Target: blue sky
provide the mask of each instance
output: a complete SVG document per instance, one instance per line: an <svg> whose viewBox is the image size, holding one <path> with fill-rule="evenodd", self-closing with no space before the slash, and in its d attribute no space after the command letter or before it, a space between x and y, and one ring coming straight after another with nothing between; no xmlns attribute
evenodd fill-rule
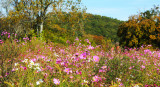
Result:
<svg viewBox="0 0 160 87"><path fill-rule="evenodd" d="M116 18L120 20L124 20L124 21L128 20L128 18L129 16L138 14L140 12L144 12L145 10L149 10L154 7L155 4L156 6L160 4L160 0L82 0L83 5L87 7L87 13L97 14L100 15L109 17Z"/></svg>
<svg viewBox="0 0 160 87"><path fill-rule="evenodd" d="M160 0L81 0L83 4L83 5L87 7L87 13L97 14L100 15L109 17L116 18L120 20L124 20L124 21L128 20L128 18L129 16L138 14L140 12L144 12L145 10L149 10L155 6L153 5L160 5ZM1 6L0 9L1 10L2 10Z"/></svg>

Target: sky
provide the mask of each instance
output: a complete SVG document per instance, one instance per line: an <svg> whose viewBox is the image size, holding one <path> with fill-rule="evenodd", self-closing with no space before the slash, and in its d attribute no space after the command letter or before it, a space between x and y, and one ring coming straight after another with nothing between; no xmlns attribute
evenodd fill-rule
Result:
<svg viewBox="0 0 160 87"><path fill-rule="evenodd" d="M105 16L109 17L114 18L125 21L128 20L128 17L133 15L137 15L138 13L143 12L147 10L149 10L155 6L153 5L160 5L160 0L81 0L83 4L83 5L87 7L87 13L97 14L98 15ZM0 10L4 10L1 7L0 5ZM0 1L1 3L1 0Z"/></svg>
<svg viewBox="0 0 160 87"><path fill-rule="evenodd" d="M109 17L114 18L125 21L128 20L128 17L133 15L137 15L138 13L143 12L147 10L149 10L154 7L155 4L156 6L160 5L160 0L82 0L83 5L87 7L87 13L97 14L98 15L105 16Z"/></svg>

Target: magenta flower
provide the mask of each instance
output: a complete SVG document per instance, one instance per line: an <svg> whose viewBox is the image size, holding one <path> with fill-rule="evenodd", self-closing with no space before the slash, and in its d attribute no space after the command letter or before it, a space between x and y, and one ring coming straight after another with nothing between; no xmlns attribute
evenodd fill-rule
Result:
<svg viewBox="0 0 160 87"><path fill-rule="evenodd" d="M56 64L60 64L62 60L59 58L57 59L56 60Z"/></svg>
<svg viewBox="0 0 160 87"><path fill-rule="evenodd" d="M93 56L93 61L95 62L99 62L100 58L97 56Z"/></svg>
<svg viewBox="0 0 160 87"><path fill-rule="evenodd" d="M66 43L70 43L69 39L68 41L67 39Z"/></svg>
<svg viewBox="0 0 160 87"><path fill-rule="evenodd" d="M99 77L97 76L95 76L91 79L93 79L93 82L98 82L99 81Z"/></svg>
<svg viewBox="0 0 160 87"><path fill-rule="evenodd" d="M38 59L33 58L35 59L30 59L34 62Z"/></svg>
<svg viewBox="0 0 160 87"><path fill-rule="evenodd" d="M0 43L3 43L2 39L1 41L0 39Z"/></svg>
<svg viewBox="0 0 160 87"><path fill-rule="evenodd" d="M80 59L86 59L86 52L85 52L80 55Z"/></svg>
<svg viewBox="0 0 160 87"><path fill-rule="evenodd" d="M101 69L99 69L99 72L103 72L103 70Z"/></svg>
<svg viewBox="0 0 160 87"><path fill-rule="evenodd" d="M24 70L28 69L26 68L28 67L23 67Z"/></svg>
<svg viewBox="0 0 160 87"><path fill-rule="evenodd" d="M60 83L59 79L54 78L53 81L55 85L59 85Z"/></svg>
<svg viewBox="0 0 160 87"><path fill-rule="evenodd" d="M10 35L8 35L8 38L10 38Z"/></svg>
<svg viewBox="0 0 160 87"><path fill-rule="evenodd" d="M160 53L158 53L158 58L160 58Z"/></svg>
<svg viewBox="0 0 160 87"><path fill-rule="evenodd" d="M80 53L75 53L75 56L78 56L79 54Z"/></svg>
<svg viewBox="0 0 160 87"><path fill-rule="evenodd" d="M77 70L76 73L77 74L81 75L82 73L82 72Z"/></svg>

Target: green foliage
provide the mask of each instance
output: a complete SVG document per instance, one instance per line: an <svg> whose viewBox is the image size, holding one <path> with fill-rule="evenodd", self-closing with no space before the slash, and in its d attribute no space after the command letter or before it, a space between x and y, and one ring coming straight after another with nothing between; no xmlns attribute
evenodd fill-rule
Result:
<svg viewBox="0 0 160 87"><path fill-rule="evenodd" d="M91 38L89 40L93 43L99 44L103 45L101 44L106 40L110 40L113 42L119 41L118 40L118 39L117 35L116 35L119 24L123 22L116 19L114 19L107 17L96 15L80 13L69 13L63 12L60 14L64 16L62 17L59 15L55 14L51 12L47 14L47 18L44 25L45 29L45 38L47 41L51 41L53 42L65 44L66 41L69 40L72 42L73 42L76 37L83 39L87 38ZM73 15L76 18L72 18ZM83 24L84 26L84 27L82 26ZM76 15L78 16L75 16ZM79 21L80 20L82 21Z"/></svg>
<svg viewBox="0 0 160 87"><path fill-rule="evenodd" d="M84 28L86 33L89 34L95 35L102 36L106 38L110 39L114 42L118 41L120 39L117 37L117 33L118 27L123 21L122 21L108 17L97 15L88 14L87 16L88 16L86 19L85 26Z"/></svg>
<svg viewBox="0 0 160 87"><path fill-rule="evenodd" d="M5 40L5 42L1 44L0 45L0 67L1 71L0 69L0 75L4 78L0 78L0 82L2 82L2 85L0 85L1 86L5 86L5 83L3 82L8 81L6 82L11 81L9 80L13 78L11 76L15 74L12 72L14 65L14 63L19 59L16 59L20 54L22 52L21 50L21 46L19 45L17 45L16 41ZM8 74L8 76L5 75Z"/></svg>

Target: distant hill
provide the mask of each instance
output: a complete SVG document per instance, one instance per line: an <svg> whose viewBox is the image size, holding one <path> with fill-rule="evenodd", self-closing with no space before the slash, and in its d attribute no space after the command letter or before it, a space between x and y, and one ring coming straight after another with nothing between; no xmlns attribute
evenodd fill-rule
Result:
<svg viewBox="0 0 160 87"><path fill-rule="evenodd" d="M121 21L117 19L112 18L103 16L90 14L88 12L85 16L87 17L83 20L83 29L80 29L79 24L79 19L73 18L70 14L66 13L63 13L63 17L58 17L58 15L53 13L49 13L48 16L47 20L45 22L45 37L50 40L53 41L58 41L65 43L65 42L67 39L74 40L72 39L76 37L80 37L85 36L82 34L89 35L87 34L92 35L98 39L103 38L104 36L105 40L110 39L114 42L116 42L120 39L117 37L117 33L118 27L123 21Z"/></svg>
<svg viewBox="0 0 160 87"><path fill-rule="evenodd" d="M118 26L122 23L124 22L117 19L112 18L104 16L89 14L88 14L89 16L87 17L87 21L85 22L84 29L87 34L89 34L101 36L108 38L115 42L118 41L119 37L118 39L117 34Z"/></svg>

